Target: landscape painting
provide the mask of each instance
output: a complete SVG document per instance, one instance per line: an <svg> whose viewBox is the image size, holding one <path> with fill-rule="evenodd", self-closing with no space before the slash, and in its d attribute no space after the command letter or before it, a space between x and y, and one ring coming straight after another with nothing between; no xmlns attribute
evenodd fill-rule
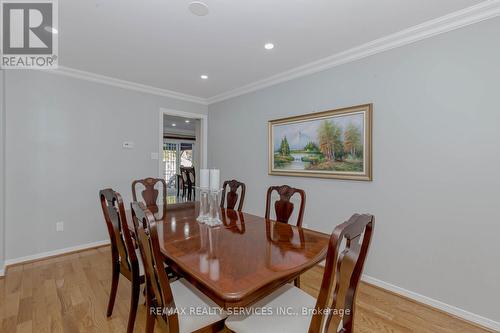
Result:
<svg viewBox="0 0 500 333"><path fill-rule="evenodd" d="M269 122L269 167L271 175L303 176L361 180L371 180L371 132L372 104L322 112L275 120Z"/></svg>

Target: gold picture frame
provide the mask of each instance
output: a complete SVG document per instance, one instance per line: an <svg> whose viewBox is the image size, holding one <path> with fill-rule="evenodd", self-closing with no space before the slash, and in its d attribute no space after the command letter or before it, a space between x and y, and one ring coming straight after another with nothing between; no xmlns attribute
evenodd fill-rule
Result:
<svg viewBox="0 0 500 333"><path fill-rule="evenodd" d="M349 180L372 181L372 128L373 104L366 104L356 106L278 119L268 121L268 166L270 175L327 178Z"/></svg>

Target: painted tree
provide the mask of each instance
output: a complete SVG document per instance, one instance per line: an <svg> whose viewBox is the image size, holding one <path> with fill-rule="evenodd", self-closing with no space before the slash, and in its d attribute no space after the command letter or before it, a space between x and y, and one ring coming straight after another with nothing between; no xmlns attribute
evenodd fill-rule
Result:
<svg viewBox="0 0 500 333"><path fill-rule="evenodd" d="M334 132L333 127L331 122L327 120L320 123L318 130L318 138L319 146L320 150L324 156L328 160L332 160L334 155L333 154L334 150L333 143L333 138Z"/></svg>
<svg viewBox="0 0 500 333"><path fill-rule="evenodd" d="M345 155L344 151L343 134L342 128L334 124L334 154L335 160L339 161L343 161L343 159Z"/></svg>
<svg viewBox="0 0 500 333"><path fill-rule="evenodd" d="M351 158L354 158L362 153L361 133L360 129L351 122L347 126L345 131L344 150L346 153L351 155Z"/></svg>
<svg viewBox="0 0 500 333"><path fill-rule="evenodd" d="M280 145L280 149L279 151L281 156L286 156L290 155L290 149L289 144L287 140L286 135L282 140Z"/></svg>
<svg viewBox="0 0 500 333"><path fill-rule="evenodd" d="M315 152L319 151L319 149L317 145L315 144L317 143L315 143L311 141L312 142L308 142L306 146L304 148L305 151L311 152Z"/></svg>
<svg viewBox="0 0 500 333"><path fill-rule="evenodd" d="M342 138L342 128L338 126L338 125L331 121L325 120L320 125L318 129L318 136L319 148L322 153L327 160L334 160L342 161L344 156L344 146Z"/></svg>

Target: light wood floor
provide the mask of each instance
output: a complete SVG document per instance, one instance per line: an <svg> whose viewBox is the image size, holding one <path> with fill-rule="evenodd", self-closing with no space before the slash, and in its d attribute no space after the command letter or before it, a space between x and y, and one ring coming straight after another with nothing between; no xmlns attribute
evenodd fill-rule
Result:
<svg viewBox="0 0 500 333"><path fill-rule="evenodd" d="M97 332L101 333L112 332L125 332L129 307L129 282L121 277L113 316L109 319L105 317L110 281L110 254L109 247L105 247L26 264L10 267L5 279L0 279L0 333L47 332ZM408 332L471 333L489 332L438 311L366 284L361 284L357 300L357 314L355 318L355 332L362 333L389 332ZM323 270L319 267L315 267L301 277L302 289L316 297ZM145 309L141 298L134 332L144 332Z"/></svg>

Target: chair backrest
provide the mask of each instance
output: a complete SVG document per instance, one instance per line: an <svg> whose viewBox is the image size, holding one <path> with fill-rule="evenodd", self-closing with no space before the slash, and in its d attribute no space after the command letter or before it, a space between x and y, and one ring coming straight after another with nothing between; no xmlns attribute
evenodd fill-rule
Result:
<svg viewBox="0 0 500 333"><path fill-rule="evenodd" d="M153 214L146 207L143 203L133 202L131 205L132 217L143 262L145 274L148 301L149 307L161 308L166 310L164 315L161 316L164 320L169 332L179 332L179 321L173 296L167 274L164 268L162 255L160 251L160 246L158 236L157 225Z"/></svg>
<svg viewBox="0 0 500 333"><path fill-rule="evenodd" d="M125 211L122 198L120 194L111 189L104 189L99 192L99 194L102 210L110 238L113 263L115 264L119 262L121 272L139 272L138 260L136 255L134 246L130 232L128 228Z"/></svg>
<svg viewBox="0 0 500 333"><path fill-rule="evenodd" d="M180 169L180 174L183 181L186 186L187 186L188 181L189 177L188 176L188 172L186 168L181 166Z"/></svg>
<svg viewBox="0 0 500 333"><path fill-rule="evenodd" d="M273 190L279 193L280 199L274 202L274 207L277 221L285 223L288 223L294 209L294 204L290 200L294 194L298 193L300 197L300 206L296 225L300 227L302 225L302 221L304 212L306 198L305 193L303 190L291 187L287 185L283 185L281 186L270 186L267 192L266 207L265 219L269 219L270 217L271 198Z"/></svg>
<svg viewBox="0 0 500 333"><path fill-rule="evenodd" d="M195 186L196 179L195 168L193 167L189 167L188 169L187 167L188 179L188 180L192 186Z"/></svg>
<svg viewBox="0 0 500 333"><path fill-rule="evenodd" d="M330 238L325 268L320 291L309 329L309 333L334 332L352 333L353 329L353 315L356 292L359 283L372 236L374 224L374 216L365 214L361 215L355 214L348 221L341 224L335 228ZM344 251L339 251L344 239L346 240ZM327 301L333 296L331 303Z"/></svg>
<svg viewBox="0 0 500 333"><path fill-rule="evenodd" d="M238 188L241 188L241 193L237 210L241 212L245 196L246 187L244 183L238 181L233 179L233 180L223 182L223 188L221 198L221 203L220 205L223 209L225 204L227 209L234 209L238 200L239 195L237 194ZM229 192L226 192L227 187L229 187ZM226 199L227 196L227 201Z"/></svg>
<svg viewBox="0 0 500 333"><path fill-rule="evenodd" d="M132 189L133 201L138 201L137 198L136 188L140 183L145 189L141 192L142 198L146 206L153 214L158 213L159 210L157 202L159 191L155 187L157 183L161 183L163 195L161 203L162 203L164 210L165 210L167 194L167 185L165 180L160 178L144 178L146 179L134 180L132 183Z"/></svg>

